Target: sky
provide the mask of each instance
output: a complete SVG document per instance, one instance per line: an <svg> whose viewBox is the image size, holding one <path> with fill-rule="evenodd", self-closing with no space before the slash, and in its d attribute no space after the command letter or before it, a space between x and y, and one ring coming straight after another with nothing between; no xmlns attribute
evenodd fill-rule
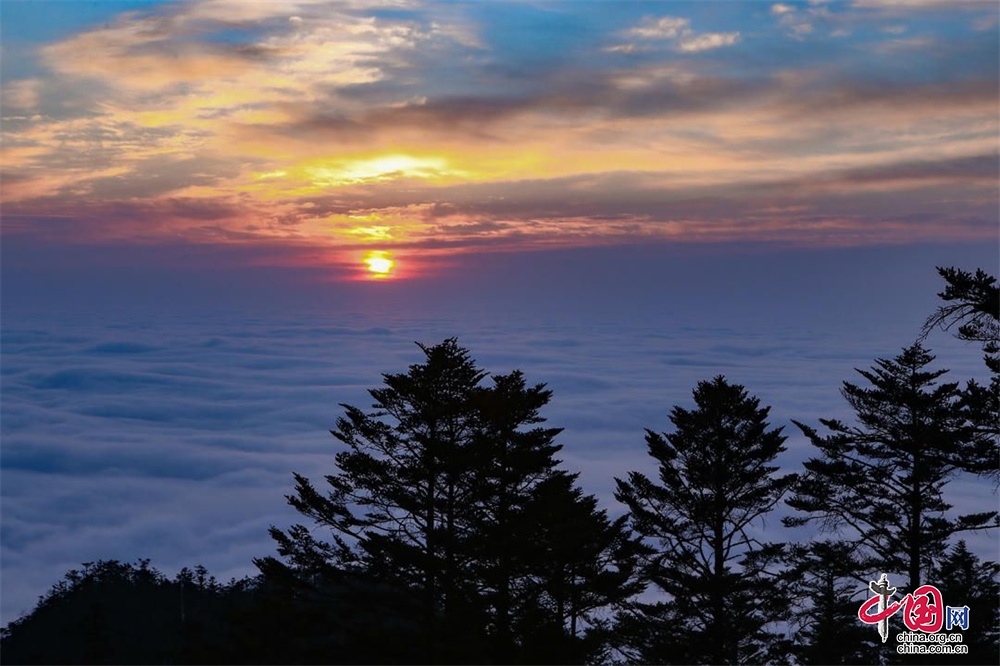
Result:
<svg viewBox="0 0 1000 666"><path fill-rule="evenodd" d="M3 240L38 248L163 248L166 261L317 269L316 279L341 282L353 279L439 277L470 271L484 253L668 243L767 243L801 247L851 247L914 242L993 242L997 234L998 10L995 3L922 0L785 3L747 2L472 2L362 1L18 2L2 3ZM388 274L369 271L368 255L394 262Z"/></svg>
<svg viewBox="0 0 1000 666"><path fill-rule="evenodd" d="M913 341L942 287L935 265L998 271L1000 244L1000 8L995 2L919 0L824 2L526 2L193 0L184 2L2 0L0 18L0 624L14 619L69 568L94 559L149 557L168 572L201 562L222 578L252 573L251 558L273 552L265 530L297 519L284 502L294 470L316 478L328 472L335 444L329 434L343 402L364 406L383 372L400 372L420 358L414 341L432 344L454 334L491 373L519 369L555 390L549 421L565 429L563 460L612 511L613 476L648 467L642 428L666 430L670 406L688 403L695 382L723 373L761 397L790 439L783 465L792 470L811 453L791 421L850 416L838 392L840 382ZM978 349L937 331L927 339L955 380L985 375ZM998 502L991 487L962 480L949 498L958 508L988 510ZM977 551L996 555L996 536L975 536Z"/></svg>

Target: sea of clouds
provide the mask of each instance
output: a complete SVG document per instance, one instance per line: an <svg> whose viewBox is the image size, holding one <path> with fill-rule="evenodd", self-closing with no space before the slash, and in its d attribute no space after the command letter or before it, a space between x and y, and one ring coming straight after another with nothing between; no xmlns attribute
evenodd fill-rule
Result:
<svg viewBox="0 0 1000 666"><path fill-rule="evenodd" d="M914 341L925 318L939 305L936 265L991 266L996 248L964 245L751 252L654 247L542 252L487 256L436 281L346 285L311 281L311 276L203 263L179 270L142 251L96 254L93 248L46 254L5 241L0 332L0 624L14 620L69 569L100 558L148 558L167 574L201 562L222 580L254 573L251 558L275 553L266 528L300 522L283 497L293 490L293 470L317 480L331 471L339 444L329 433L345 403L366 407L384 372L403 372L423 357L415 342L433 344L455 335L484 369L498 374L521 368L529 381L547 383L554 395L544 413L551 425L563 427L561 459L613 514L622 510L613 500L614 478L633 470L654 471L645 449L644 429L671 430L668 414L672 405L690 406L695 383L722 373L771 406L771 423L786 428L788 450L778 461L787 471L797 471L812 449L790 419L816 424L819 418L852 418L839 392L841 382ZM936 330L927 342L954 380L986 375L979 348ZM990 482L957 480L946 489L958 513L996 508L997 496ZM812 532L785 530L775 515L758 528L767 539L807 539ZM970 545L984 556L996 557L996 532L969 536Z"/></svg>
<svg viewBox="0 0 1000 666"><path fill-rule="evenodd" d="M722 374L744 385L772 409L772 424L786 426L790 448L780 461L790 471L809 455L810 447L789 419L815 423L819 417L851 417L838 392L839 383L880 356L891 356L910 341L901 326L819 330L806 321L780 326L702 326L649 320L628 322L539 317L524 319L338 314L267 317L220 312L213 315L127 315L67 319L45 314L4 318L2 334L2 611L4 624L31 608L35 600L68 569L99 558L149 558L166 573L201 562L221 579L254 573L250 558L274 553L266 528L299 520L283 498L291 491L293 470L314 478L330 472L339 443L327 432L342 412L341 403L369 406L366 390L380 384L382 372L400 372L423 358L414 342L435 343L454 334L491 373L523 369L531 382L546 382L555 394L545 413L551 424L564 427L562 459L568 469L582 472L581 483L614 513L613 478L633 469L653 470L643 441L643 429L670 430L667 413L673 404L691 405L690 391L699 380ZM952 368L955 378L981 374L978 350L937 335L940 363ZM997 500L989 484L964 482L951 485L950 499L959 507L992 507ZM788 538L774 518L762 528L770 538Z"/></svg>

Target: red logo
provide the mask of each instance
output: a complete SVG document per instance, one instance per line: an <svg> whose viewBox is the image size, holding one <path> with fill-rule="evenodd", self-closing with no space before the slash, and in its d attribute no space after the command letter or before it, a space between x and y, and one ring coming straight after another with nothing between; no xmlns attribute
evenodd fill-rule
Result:
<svg viewBox="0 0 1000 666"><path fill-rule="evenodd" d="M934 585L923 585L912 593L906 595L902 600L888 604L887 599L894 592L895 588L872 589L877 593L859 608L858 615L862 622L869 624L877 624L886 620L902 608L904 623L909 630L935 633L941 630L944 622L944 607L941 592ZM875 606L880 606L875 613L868 613ZM873 588L879 584L872 583Z"/></svg>

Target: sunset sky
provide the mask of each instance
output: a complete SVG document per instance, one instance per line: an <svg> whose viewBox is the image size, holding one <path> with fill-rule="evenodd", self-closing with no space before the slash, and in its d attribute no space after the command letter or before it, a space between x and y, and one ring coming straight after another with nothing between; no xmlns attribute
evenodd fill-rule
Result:
<svg viewBox="0 0 1000 666"><path fill-rule="evenodd" d="M415 341L432 344L454 335L490 373L518 369L554 390L549 423L564 429L560 456L613 514L613 477L650 468L643 429L668 430L670 407L689 404L694 384L722 373L761 398L790 440L780 464L795 472L812 450L791 422L853 417L839 393L841 382L914 341L943 287L935 265L998 271L1000 227L1000 6L995 1L927 0L668 2L193 0L189 2L0 0L0 285L2 289L0 625L26 611L65 571L86 561L148 557L168 573L202 562L222 580L254 573L251 559L275 552L266 528L300 520L285 503L294 470L315 478L331 473L336 444L329 434L345 403L366 407L383 374L421 361ZM953 381L985 376L981 349L937 330L926 340ZM996 509L995 487L965 479L948 488L955 511ZM969 536L975 552L996 556L996 533ZM772 519L767 538L793 539Z"/></svg>
<svg viewBox="0 0 1000 666"><path fill-rule="evenodd" d="M317 274L334 281L378 276L367 269L372 252L383 253L382 275L398 279L461 272L484 253L635 244L768 243L807 248L997 240L998 9L995 3L921 0L785 3L749 2L418 2L197 0L182 2L3 2L2 192L3 238L14 247L169 247L166 266L196 251L200 262L320 269Z"/></svg>

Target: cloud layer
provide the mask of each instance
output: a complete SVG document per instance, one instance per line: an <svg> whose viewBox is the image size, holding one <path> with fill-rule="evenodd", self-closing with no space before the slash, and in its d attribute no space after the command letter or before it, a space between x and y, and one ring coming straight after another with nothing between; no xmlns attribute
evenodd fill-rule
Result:
<svg viewBox="0 0 1000 666"><path fill-rule="evenodd" d="M0 528L2 623L15 618L68 569L96 559L150 557L167 572L202 562L222 579L252 573L251 558L274 552L266 528L298 520L282 497L292 490L292 470L317 479L330 471L337 443L327 432L341 413L340 402L366 407L382 372L401 372L421 357L413 341L432 343L456 334L484 368L496 373L521 368L531 382L548 382L555 395L545 414L553 426L564 427L562 459L613 512L613 478L633 469L650 470L642 436L644 427L667 431L671 405L688 405L695 382L723 373L772 406L772 423L786 426L790 448L780 464L795 469L810 451L789 420L794 418L814 424L819 417L851 418L837 391L841 381L912 342L938 287L929 258L987 257L987 252L961 247L941 251L792 252L720 257L631 251L631 274L593 273L595 266L627 264L612 251L534 252L535 264L516 256L457 287L438 284L433 294L363 290L354 308L326 306L311 292L312 308L275 306L267 300L284 296L260 291L236 310L225 296L201 312L168 304L148 290L145 305L115 309L110 301L69 292L64 300L41 298L31 312L12 307L6 295L0 351L3 522ZM979 350L936 332L929 342L956 379L983 375ZM988 509L997 501L988 482L954 484L956 510ZM972 540L978 550L995 549L995 535ZM144 284L141 271L119 273L115 279ZM767 522L768 537L789 538L775 520Z"/></svg>

